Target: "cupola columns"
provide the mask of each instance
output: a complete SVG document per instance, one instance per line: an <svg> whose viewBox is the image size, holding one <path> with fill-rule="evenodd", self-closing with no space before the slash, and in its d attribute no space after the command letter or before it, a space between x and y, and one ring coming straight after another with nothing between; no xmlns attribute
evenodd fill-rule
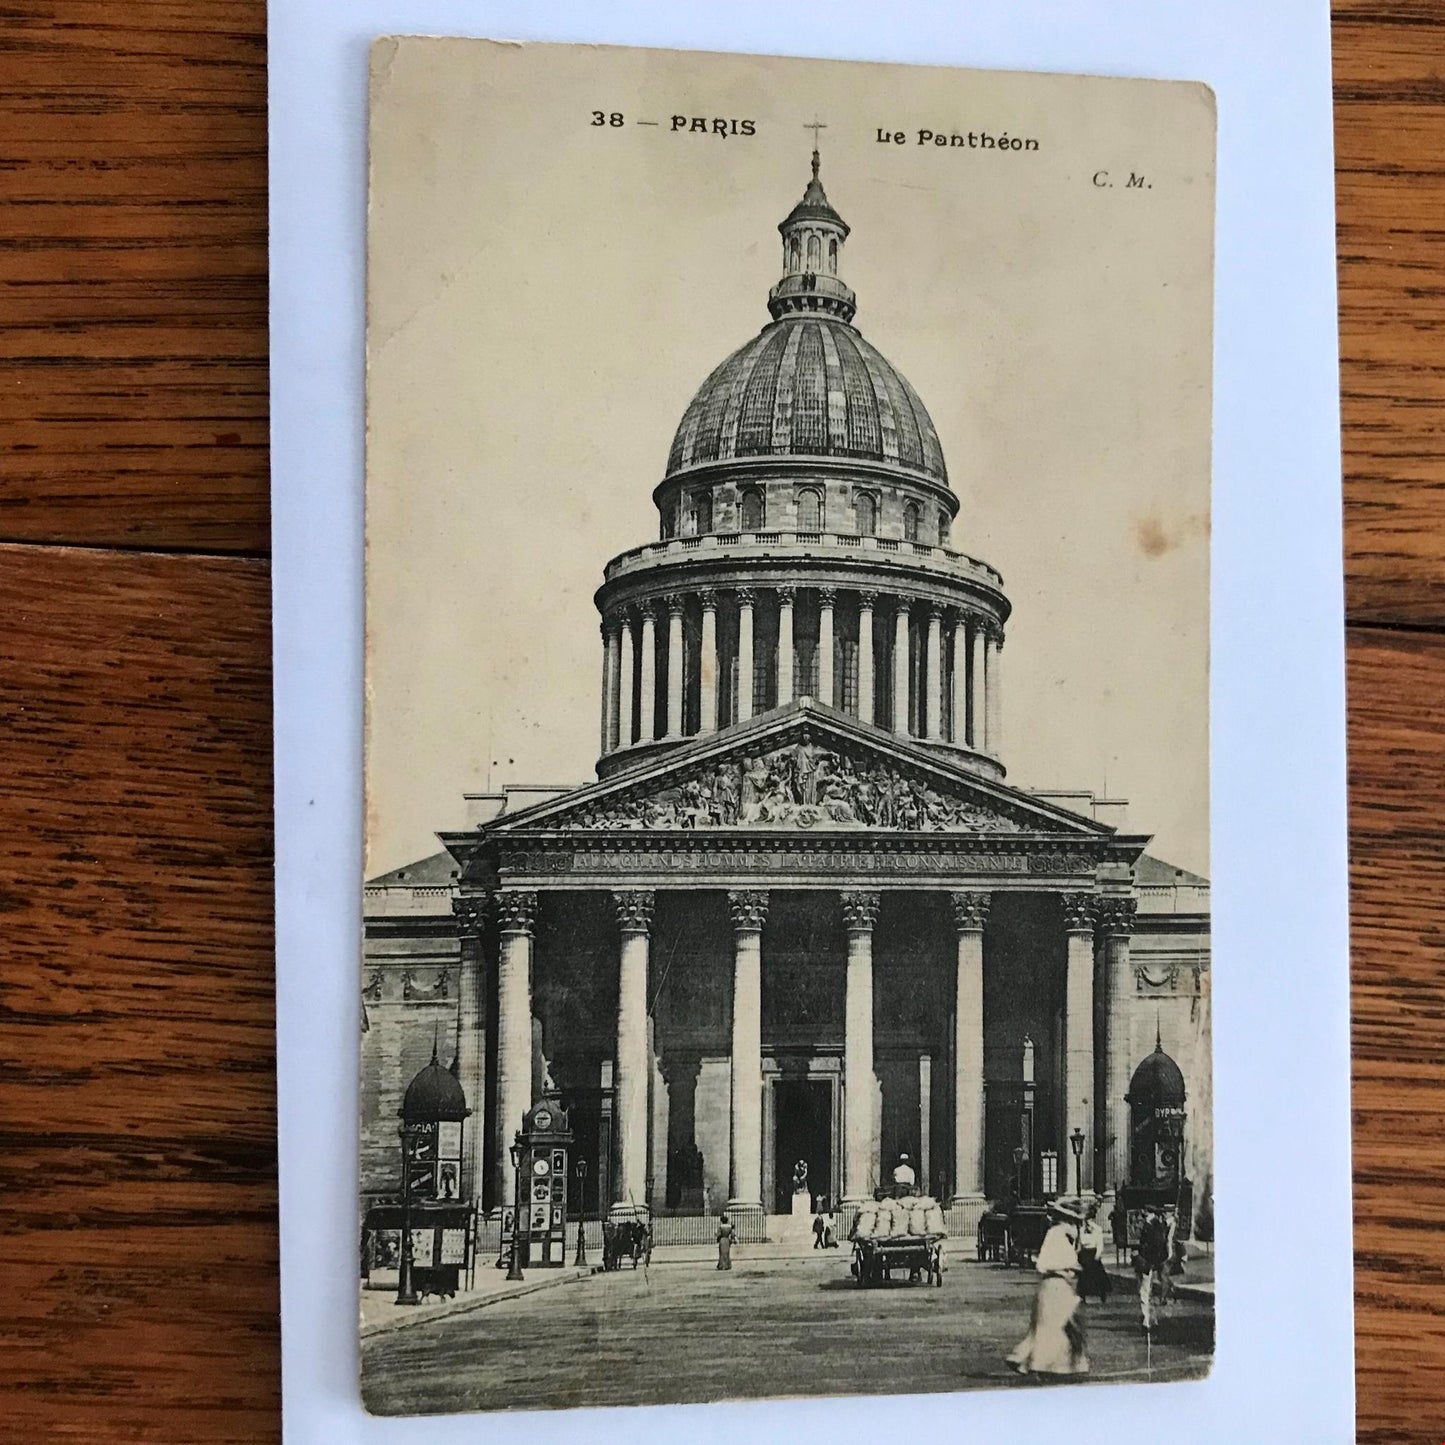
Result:
<svg viewBox="0 0 1445 1445"><path fill-rule="evenodd" d="M748 721L754 714L754 607L755 595L752 589L744 588L737 591L738 616L737 721Z"/></svg>
<svg viewBox="0 0 1445 1445"><path fill-rule="evenodd" d="M909 678L910 623L908 603L900 599L895 605L893 661L892 732L906 736L909 732L910 695Z"/></svg>
<svg viewBox="0 0 1445 1445"><path fill-rule="evenodd" d="M795 657L794 640L794 590L790 585L776 589L778 604L778 626L776 656L777 673L776 692L777 705L782 706L794 700Z"/></svg>
<svg viewBox="0 0 1445 1445"><path fill-rule="evenodd" d="M647 742L655 739L656 669L657 650L655 626L657 605L649 603L642 606L640 661L639 742Z"/></svg>
<svg viewBox="0 0 1445 1445"><path fill-rule="evenodd" d="M715 731L718 725L718 679L719 661L717 643L717 593L708 588L699 594L702 612L701 647L699 662L700 699L699 730L703 734Z"/></svg>
<svg viewBox="0 0 1445 1445"><path fill-rule="evenodd" d="M876 722L874 688L875 663L874 656L874 625L873 612L876 594L866 591L859 594L859 633L857 690L858 702L858 716L862 721L872 724Z"/></svg>
<svg viewBox="0 0 1445 1445"><path fill-rule="evenodd" d="M998 759L1001 749L1000 662L1003 629L997 619L935 602L915 603L905 596L884 601L893 618L877 622L878 592L830 585L807 589L816 606L799 607L796 586L718 588L709 584L695 588L697 625L688 628L689 591L607 611L602 622L601 757L629 748L674 743L750 720L760 708L755 682L761 672L767 706L785 706L802 694L897 734ZM760 604L777 618L776 635L757 636L758 593L771 594Z"/></svg>
<svg viewBox="0 0 1445 1445"><path fill-rule="evenodd" d="M834 610L836 594L833 588L822 588L818 592L819 606L818 674L817 692L819 700L829 706L835 706L834 667Z"/></svg>

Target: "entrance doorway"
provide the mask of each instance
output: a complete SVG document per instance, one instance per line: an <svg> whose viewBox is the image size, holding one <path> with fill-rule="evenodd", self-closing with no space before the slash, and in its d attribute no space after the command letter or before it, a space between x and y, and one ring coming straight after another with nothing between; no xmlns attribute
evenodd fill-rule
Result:
<svg viewBox="0 0 1445 1445"><path fill-rule="evenodd" d="M833 1085L829 1079L783 1079L774 1083L774 1140L772 1213L787 1213L791 1210L795 1166L801 1159L808 1165L808 1187L814 1197L829 1194L833 1175Z"/></svg>

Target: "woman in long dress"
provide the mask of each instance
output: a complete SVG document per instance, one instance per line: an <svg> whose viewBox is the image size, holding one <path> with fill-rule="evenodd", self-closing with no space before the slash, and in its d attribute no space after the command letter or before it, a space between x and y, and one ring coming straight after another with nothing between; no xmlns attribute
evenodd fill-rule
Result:
<svg viewBox="0 0 1445 1445"><path fill-rule="evenodd" d="M721 1217L717 1233L718 1255L717 1270L731 1270L731 1252L734 1230L728 1216L724 1213Z"/></svg>
<svg viewBox="0 0 1445 1445"><path fill-rule="evenodd" d="M1036 1258L1035 1268L1040 1278L1034 1302L1030 1330L1006 1359L1019 1374L1072 1375L1086 1373L1089 1368L1078 1314L1080 1303L1077 1288L1080 1269L1077 1247L1081 1216L1069 1205L1057 1202L1049 1207L1056 1220L1048 1231Z"/></svg>

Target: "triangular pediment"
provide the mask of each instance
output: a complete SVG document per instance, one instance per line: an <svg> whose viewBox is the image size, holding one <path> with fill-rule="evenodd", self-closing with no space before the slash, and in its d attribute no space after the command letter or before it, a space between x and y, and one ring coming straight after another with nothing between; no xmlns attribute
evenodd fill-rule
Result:
<svg viewBox="0 0 1445 1445"><path fill-rule="evenodd" d="M820 833L842 831L978 834L1040 834L1099 839L1110 837L1114 830L976 773L925 744L864 724L838 711L805 700L714 734L698 737L600 782L486 826L492 836L528 832L671 832L681 830Z"/></svg>

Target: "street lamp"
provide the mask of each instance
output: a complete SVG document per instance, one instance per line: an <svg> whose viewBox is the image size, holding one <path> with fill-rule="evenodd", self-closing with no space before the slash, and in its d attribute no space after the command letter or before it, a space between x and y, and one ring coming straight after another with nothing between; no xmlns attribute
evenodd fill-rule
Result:
<svg viewBox="0 0 1445 1445"><path fill-rule="evenodd" d="M1082 1157L1085 1141L1085 1136L1081 1128L1076 1127L1069 1139L1074 1155L1076 1167L1076 1195L1082 1205L1081 1166Z"/></svg>
<svg viewBox="0 0 1445 1445"><path fill-rule="evenodd" d="M510 1155L514 1173L514 1215L510 1242L509 1265L506 1277L507 1281L522 1281L524 1276L521 1268L518 1241L522 1218L521 1193L521 1164L524 1151L519 1139L510 1146Z"/></svg>
<svg viewBox="0 0 1445 1445"><path fill-rule="evenodd" d="M576 1173L579 1187L578 1226L578 1237L574 1267L586 1267L587 1263L585 1251L585 1227L586 1221L585 1198L585 1184L588 1168L586 1158L579 1157L576 1162Z"/></svg>
<svg viewBox="0 0 1445 1445"><path fill-rule="evenodd" d="M418 1305L420 1300L414 1286L413 1273L414 1264L411 1221L412 1169L413 1142L417 1131L405 1121L399 1128L402 1144L402 1196L401 1235L396 1304L406 1306Z"/></svg>

